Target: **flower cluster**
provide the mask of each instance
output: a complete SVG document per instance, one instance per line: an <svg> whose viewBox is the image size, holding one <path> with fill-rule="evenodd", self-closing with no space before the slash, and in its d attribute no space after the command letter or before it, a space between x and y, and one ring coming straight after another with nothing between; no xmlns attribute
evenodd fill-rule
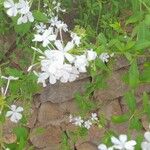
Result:
<svg viewBox="0 0 150 150"><path fill-rule="evenodd" d="M119 138L113 137L111 137L111 141L113 145L110 147L108 147L104 144L100 144L98 147L99 150L133 150L135 149L136 141L132 140L128 141L127 138L127 136L125 135L120 135ZM150 131L146 131L148 132L145 132L144 136L144 140L141 144L141 149L144 150L150 150Z"/></svg>
<svg viewBox="0 0 150 150"><path fill-rule="evenodd" d="M7 10L7 14L11 17L15 17L15 16L19 15L19 18L17 22L18 25L23 23L27 23L29 20L29 22L33 22L34 20L34 18L31 11L30 10L30 6L28 1L26 0L20 0L18 1L20 2L16 3L12 0L5 0L4 2L4 6Z"/></svg>
<svg viewBox="0 0 150 150"><path fill-rule="evenodd" d="M98 121L98 117L96 113L92 113L90 119L89 119L85 121L79 116L77 117L73 117L71 114L69 118L71 123L73 123L75 126L84 127L87 129L90 129L93 123L97 122Z"/></svg>
<svg viewBox="0 0 150 150"><path fill-rule="evenodd" d="M136 141L132 140L128 141L127 136L128 135L123 135L125 134L121 135L120 134L119 138L113 137L115 136L111 137L111 141L113 145L114 146L108 147L104 144L100 144L98 147L99 150L134 150L135 149Z"/></svg>
<svg viewBox="0 0 150 150"><path fill-rule="evenodd" d="M97 53L92 50L85 50L83 54L79 55L71 54L70 50L71 52L75 47L79 47L81 39L77 34L71 31L69 31L68 26L63 21L59 20L57 15L53 17L52 17L49 22L50 25L45 24L41 23L35 26L36 32L33 41L38 42L40 42L45 50L44 53L41 49L33 48L34 50L39 52L43 56L40 56L41 72L36 74L38 77L38 83L42 83L44 88L46 85L46 80L48 79L50 84L55 84L58 80L63 83L75 81L79 76L80 73L82 73L86 72L86 68L89 64L89 61L96 59L97 55ZM62 34L66 32L70 34L70 39L67 43L64 39Z"/></svg>

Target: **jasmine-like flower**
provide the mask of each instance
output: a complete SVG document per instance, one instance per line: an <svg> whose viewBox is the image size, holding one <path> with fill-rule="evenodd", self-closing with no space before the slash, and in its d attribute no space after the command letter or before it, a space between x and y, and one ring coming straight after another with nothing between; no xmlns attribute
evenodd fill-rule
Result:
<svg viewBox="0 0 150 150"><path fill-rule="evenodd" d="M81 38L82 37L80 37L75 33L71 32L71 35L70 35L72 39L73 42L78 46L79 46Z"/></svg>
<svg viewBox="0 0 150 150"><path fill-rule="evenodd" d="M89 120L88 120L84 122L84 127L88 129L90 129L91 125L92 127L92 122Z"/></svg>
<svg viewBox="0 0 150 150"><path fill-rule="evenodd" d="M56 26L57 28L61 33L62 29L65 33L66 32L68 31L68 27L67 24L66 24L62 21L59 20L59 22L58 20Z"/></svg>
<svg viewBox="0 0 150 150"><path fill-rule="evenodd" d="M105 63L106 62L107 63L108 62L110 57L108 53L103 53L98 57Z"/></svg>
<svg viewBox="0 0 150 150"><path fill-rule="evenodd" d="M92 113L91 116L91 120L93 121L97 121L98 119L97 114L96 113Z"/></svg>
<svg viewBox="0 0 150 150"><path fill-rule="evenodd" d="M44 33L44 32L46 29L46 25L45 24L41 22L42 23L40 23L36 25L35 26L35 27L37 31L37 33Z"/></svg>
<svg viewBox="0 0 150 150"><path fill-rule="evenodd" d="M104 144L100 144L98 147L98 150L114 150L114 148L112 147L108 147Z"/></svg>
<svg viewBox="0 0 150 150"><path fill-rule="evenodd" d="M61 12L65 12L66 10L61 8L61 3L54 1L53 0L53 5L54 5L56 6L52 9L56 10L57 13L61 11Z"/></svg>
<svg viewBox="0 0 150 150"><path fill-rule="evenodd" d="M76 58L74 62L75 67L80 71L78 72L82 72L82 73L86 72L86 67L88 66L88 62L86 56L84 55L79 55L81 56L76 56Z"/></svg>
<svg viewBox="0 0 150 150"><path fill-rule="evenodd" d="M17 23L19 25L23 23L27 23L29 20L29 22L33 22L34 20L34 18L31 12L29 11L28 13L24 14L21 15L18 20Z"/></svg>
<svg viewBox="0 0 150 150"><path fill-rule="evenodd" d="M75 58L74 59L73 55L72 55L67 52L71 50L72 48L73 50L74 45L72 41L67 43L65 47L63 47L63 45L60 40L56 40L55 43L55 45L59 51L60 51L64 58L66 58L71 64L73 62Z"/></svg>
<svg viewBox="0 0 150 150"><path fill-rule="evenodd" d="M12 110L8 111L7 110L6 117L10 117L10 120L15 123L16 123L22 118L22 114L21 113L23 110L23 108L19 106L18 108L16 105L11 105L10 109Z"/></svg>
<svg viewBox="0 0 150 150"><path fill-rule="evenodd" d="M83 123L84 122L80 116L79 117L75 117L73 120L73 124L75 124L77 126L81 127Z"/></svg>
<svg viewBox="0 0 150 150"><path fill-rule="evenodd" d="M7 10L7 13L10 17L15 16L16 16L18 12L17 8L17 4L15 4L13 0L5 0L4 2L4 6Z"/></svg>
<svg viewBox="0 0 150 150"><path fill-rule="evenodd" d="M120 135L118 139L116 137L112 137L111 140L114 145L113 147L118 150L134 150L135 149L136 141L133 140L127 141L127 135Z"/></svg>
<svg viewBox="0 0 150 150"><path fill-rule="evenodd" d="M26 0L19 0L19 3L17 4L18 12L21 14L26 14L30 11L29 2Z"/></svg>
<svg viewBox="0 0 150 150"><path fill-rule="evenodd" d="M144 135L145 141L142 142L141 145L142 150L150 150L150 132L148 130L147 133L146 131Z"/></svg>
<svg viewBox="0 0 150 150"><path fill-rule="evenodd" d="M90 61L95 60L97 56L97 53L93 51L93 49L89 50L87 52L87 60Z"/></svg>
<svg viewBox="0 0 150 150"><path fill-rule="evenodd" d="M33 41L42 42L44 43L42 44L44 48L45 47L49 45L47 44L50 44L51 41L55 41L56 40L56 36L53 32L53 29L51 28L50 27L47 31L46 29L42 35L40 34L38 34L34 35L34 37Z"/></svg>

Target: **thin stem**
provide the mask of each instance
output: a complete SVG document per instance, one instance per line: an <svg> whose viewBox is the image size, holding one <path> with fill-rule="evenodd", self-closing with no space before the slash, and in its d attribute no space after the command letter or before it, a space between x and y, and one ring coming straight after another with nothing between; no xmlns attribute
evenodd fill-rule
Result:
<svg viewBox="0 0 150 150"><path fill-rule="evenodd" d="M60 36L62 44L63 44L63 38L62 34L62 30L61 28L59 34L60 32Z"/></svg>
<svg viewBox="0 0 150 150"><path fill-rule="evenodd" d="M8 79L6 88L4 94L4 96L6 96L10 82L10 79Z"/></svg>

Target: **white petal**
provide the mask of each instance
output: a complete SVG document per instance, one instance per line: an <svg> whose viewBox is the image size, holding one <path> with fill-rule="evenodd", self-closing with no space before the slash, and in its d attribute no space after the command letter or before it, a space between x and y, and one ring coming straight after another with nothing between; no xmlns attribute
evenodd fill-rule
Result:
<svg viewBox="0 0 150 150"><path fill-rule="evenodd" d="M63 46L60 40L56 40L55 42L55 46L56 46L58 50L63 51Z"/></svg>
<svg viewBox="0 0 150 150"><path fill-rule="evenodd" d="M111 136L111 139L112 143L117 145L121 143L120 142L117 138L113 136L112 138Z"/></svg>
<svg viewBox="0 0 150 150"><path fill-rule="evenodd" d="M51 41L55 41L56 39L56 35L49 35L49 38L47 38Z"/></svg>
<svg viewBox="0 0 150 150"><path fill-rule="evenodd" d="M106 145L102 144L101 143L98 147L99 150L107 150L107 149Z"/></svg>
<svg viewBox="0 0 150 150"><path fill-rule="evenodd" d="M129 150L133 149L133 148L136 144L137 143L133 140L129 141L125 143L125 148Z"/></svg>
<svg viewBox="0 0 150 150"><path fill-rule="evenodd" d="M125 143L127 140L127 135L121 135L120 134L119 139L122 143Z"/></svg>
<svg viewBox="0 0 150 150"><path fill-rule="evenodd" d="M46 39L44 40L42 45L44 46L42 47L45 47L50 43L49 40Z"/></svg>
<svg viewBox="0 0 150 150"><path fill-rule="evenodd" d="M69 50L73 49L74 45L72 41L70 43L69 41L64 49L65 52L69 51Z"/></svg>
<svg viewBox="0 0 150 150"><path fill-rule="evenodd" d="M34 35L34 37L33 41L39 41L39 42L43 41L43 40L42 36L38 34L39 35Z"/></svg>
<svg viewBox="0 0 150 150"><path fill-rule="evenodd" d="M14 4L12 0L8 0L4 2L4 6L5 8L9 8L13 6L13 4Z"/></svg>
<svg viewBox="0 0 150 150"><path fill-rule="evenodd" d="M17 110L16 109L16 105L11 105L11 108L9 108L13 111Z"/></svg>
<svg viewBox="0 0 150 150"><path fill-rule="evenodd" d="M18 112L22 112L24 109L23 108L19 106L16 110Z"/></svg>
<svg viewBox="0 0 150 150"><path fill-rule="evenodd" d="M17 119L20 120L22 118L22 114L18 113L15 113Z"/></svg>
<svg viewBox="0 0 150 150"><path fill-rule="evenodd" d="M65 56L67 60L71 63L73 63L75 58L70 54L69 53L65 53Z"/></svg>
<svg viewBox="0 0 150 150"><path fill-rule="evenodd" d="M56 77L52 75L51 75L49 79L50 84L55 84L56 82Z"/></svg>
<svg viewBox="0 0 150 150"><path fill-rule="evenodd" d="M10 117L13 113L13 111L7 111L6 116L6 117Z"/></svg>
<svg viewBox="0 0 150 150"><path fill-rule="evenodd" d="M145 132L144 136L147 141L150 142L150 132Z"/></svg>

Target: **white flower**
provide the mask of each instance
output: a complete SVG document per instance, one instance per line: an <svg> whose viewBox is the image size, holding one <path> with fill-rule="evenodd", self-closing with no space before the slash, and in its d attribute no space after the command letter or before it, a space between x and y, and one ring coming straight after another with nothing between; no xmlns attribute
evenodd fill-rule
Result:
<svg viewBox="0 0 150 150"><path fill-rule="evenodd" d="M74 59L73 55L72 55L67 52L71 50L72 48L73 50L74 45L72 41L67 43L65 47L63 47L63 45L60 40L56 40L55 43L55 45L59 51L60 51L64 58L66 58L71 64L73 62L75 58Z"/></svg>
<svg viewBox="0 0 150 150"><path fill-rule="evenodd" d="M98 119L97 114L96 113L92 113L91 121L92 120L93 121L97 121Z"/></svg>
<svg viewBox="0 0 150 150"><path fill-rule="evenodd" d="M50 27L47 31L46 29L42 35L38 34L34 35L34 37L33 41L43 42L42 46L43 44L43 47L49 46L48 45L51 41L55 41L56 40L56 36L57 35L53 34L53 29L51 28Z"/></svg>
<svg viewBox="0 0 150 150"><path fill-rule="evenodd" d="M77 77L78 79L79 75L78 76L79 73L76 68L69 64L64 64L64 66L63 64L61 68L57 70L56 76L58 76L59 80L63 83L65 83L69 81L70 82L72 82L76 80Z"/></svg>
<svg viewBox="0 0 150 150"><path fill-rule="evenodd" d="M17 4L18 12L21 14L27 14L28 13L30 9L29 4L29 2L25 0L19 0L19 3Z"/></svg>
<svg viewBox="0 0 150 150"><path fill-rule="evenodd" d="M45 58L41 61L41 65L43 66L47 65L46 66L53 64L52 63L62 64L61 65L64 63L64 57L61 52L60 54L60 51L56 50L55 50L47 50L44 52ZM45 63L46 61L46 65Z"/></svg>
<svg viewBox="0 0 150 150"><path fill-rule="evenodd" d="M92 124L93 123L89 120L88 120L84 122L84 127L88 129L90 129L90 128Z"/></svg>
<svg viewBox="0 0 150 150"><path fill-rule="evenodd" d="M16 16L18 12L17 8L17 4L15 4L13 0L6 0L4 3L4 7L8 9L7 12L8 15L11 16Z"/></svg>
<svg viewBox="0 0 150 150"><path fill-rule="evenodd" d="M17 22L18 26L19 25L23 23L27 23L29 20L29 22L33 22L34 20L34 18L31 12L29 10L29 12L20 16Z"/></svg>
<svg viewBox="0 0 150 150"><path fill-rule="evenodd" d="M73 121L73 117L70 113L69 120L69 122L72 122Z"/></svg>
<svg viewBox="0 0 150 150"><path fill-rule="evenodd" d="M44 23L40 23L40 24L35 25L36 30L37 28L37 33L44 33L45 29L46 29L46 25Z"/></svg>
<svg viewBox="0 0 150 150"><path fill-rule="evenodd" d="M148 130L147 133L146 131L144 135L145 141L142 142L141 145L142 150L150 150L150 132Z"/></svg>
<svg viewBox="0 0 150 150"><path fill-rule="evenodd" d="M36 73L37 77L38 75L38 79L37 83L42 83L44 88L45 86L46 88L46 79L48 79L49 75L45 72L41 73Z"/></svg>
<svg viewBox="0 0 150 150"><path fill-rule="evenodd" d="M106 62L107 63L108 62L110 57L108 53L103 53L98 57L105 63Z"/></svg>
<svg viewBox="0 0 150 150"><path fill-rule="evenodd" d="M71 37L73 42L78 46L79 46L81 38L82 37L77 36L77 34L72 32L71 33Z"/></svg>
<svg viewBox="0 0 150 150"><path fill-rule="evenodd" d="M136 145L136 141L133 140L127 141L127 135L120 135L118 140L116 137L112 137L111 140L114 145L114 148L120 150L134 150L134 146Z"/></svg>
<svg viewBox="0 0 150 150"><path fill-rule="evenodd" d="M68 27L67 24L66 24L62 21L57 21L57 22L56 26L58 30L63 30L64 32L68 31Z"/></svg>
<svg viewBox="0 0 150 150"><path fill-rule="evenodd" d="M88 61L91 61L96 59L97 55L96 51L95 53L92 49L90 50L88 50L87 53L87 57Z"/></svg>
<svg viewBox="0 0 150 150"><path fill-rule="evenodd" d="M88 62L86 56L84 55L79 55L81 56L76 56L76 58L74 62L75 67L78 68L79 72L86 72L86 66L88 66Z"/></svg>
<svg viewBox="0 0 150 150"><path fill-rule="evenodd" d="M74 121L73 124L75 124L77 126L81 127L83 123L84 122L80 116L78 117L76 117L72 120Z"/></svg>
<svg viewBox="0 0 150 150"><path fill-rule="evenodd" d="M111 147L107 148L108 147L104 144L100 144L98 147L98 150L113 150L115 148Z"/></svg>
<svg viewBox="0 0 150 150"><path fill-rule="evenodd" d="M57 4L54 0L53 4L57 6L54 7L54 11L55 9L58 14L59 11L64 12L67 10L61 8L61 3L58 2Z"/></svg>
<svg viewBox="0 0 150 150"><path fill-rule="evenodd" d="M23 108L19 106L18 108L16 105L11 105L10 109L12 109L6 113L6 117L10 117L10 120L15 123L16 123L22 118L22 114L21 113L23 110Z"/></svg>
<svg viewBox="0 0 150 150"><path fill-rule="evenodd" d="M50 20L51 26L55 26L59 23L58 16L54 16L56 17L52 17Z"/></svg>

